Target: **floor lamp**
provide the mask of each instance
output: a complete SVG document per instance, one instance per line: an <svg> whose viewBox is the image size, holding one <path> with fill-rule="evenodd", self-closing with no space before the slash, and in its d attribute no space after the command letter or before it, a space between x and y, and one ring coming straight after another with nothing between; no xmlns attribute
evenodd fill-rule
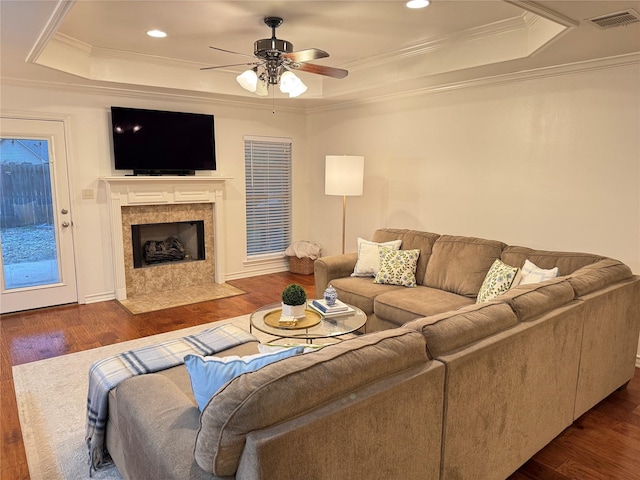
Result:
<svg viewBox="0 0 640 480"><path fill-rule="evenodd" d="M364 156L327 155L325 167L325 195L339 195L343 196L342 246L342 253L345 254L345 236L346 214L346 196L359 196L363 194Z"/></svg>

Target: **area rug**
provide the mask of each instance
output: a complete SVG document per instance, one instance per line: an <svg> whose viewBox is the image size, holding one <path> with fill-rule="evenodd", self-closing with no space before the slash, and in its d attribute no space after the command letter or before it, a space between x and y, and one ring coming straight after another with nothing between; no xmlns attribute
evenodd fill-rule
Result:
<svg viewBox="0 0 640 480"><path fill-rule="evenodd" d="M216 283L215 282L186 288L178 288L173 290L131 297L120 302L130 313L135 314L145 313L169 308L225 298L247 293L240 289L225 283L220 284Z"/></svg>
<svg viewBox="0 0 640 480"><path fill-rule="evenodd" d="M86 398L88 386L88 368L96 360L128 350L191 334L224 323L232 323L248 331L249 327L249 314L229 319L98 348L12 367L20 421L31 480L74 480L89 479L88 453L84 440L85 430ZM122 478L114 466L94 472L92 479L99 480L118 480ZM263 343L274 338L253 330L254 335Z"/></svg>

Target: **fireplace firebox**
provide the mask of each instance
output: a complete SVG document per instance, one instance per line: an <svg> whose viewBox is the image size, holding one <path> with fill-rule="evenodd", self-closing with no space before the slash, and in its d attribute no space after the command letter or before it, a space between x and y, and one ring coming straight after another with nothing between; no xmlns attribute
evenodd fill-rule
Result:
<svg viewBox="0 0 640 480"><path fill-rule="evenodd" d="M169 262L187 262L205 260L204 222L200 220L188 221L131 225L133 260L133 265L135 269L165 264Z"/></svg>

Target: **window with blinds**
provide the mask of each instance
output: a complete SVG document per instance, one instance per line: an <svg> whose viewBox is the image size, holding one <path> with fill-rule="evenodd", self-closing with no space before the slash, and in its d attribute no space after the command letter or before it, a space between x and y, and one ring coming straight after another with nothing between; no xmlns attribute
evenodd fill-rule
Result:
<svg viewBox="0 0 640 480"><path fill-rule="evenodd" d="M291 241L291 151L292 147L290 139L266 137L245 137L245 173L246 197L247 257L254 257L262 255L283 253Z"/></svg>

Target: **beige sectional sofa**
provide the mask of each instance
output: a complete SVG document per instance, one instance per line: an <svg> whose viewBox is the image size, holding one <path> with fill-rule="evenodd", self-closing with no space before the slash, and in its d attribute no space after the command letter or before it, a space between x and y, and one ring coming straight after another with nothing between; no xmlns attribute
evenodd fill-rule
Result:
<svg viewBox="0 0 640 480"><path fill-rule="evenodd" d="M358 306L368 314L367 334L316 351L288 358L235 378L214 395L200 415L184 366L128 379L110 392L106 446L125 479L335 479L504 479L581 415L632 377L640 325L640 279L620 262L596 255L539 251L488 240L395 229L376 230L371 240L378 242L402 239L402 249L419 249L415 288L373 283L373 277L351 277L358 255L351 254L320 258L315 262L316 290L321 293L329 282L337 289L340 299ZM558 267L560 276L544 282L518 286L488 302L476 304L476 294L495 259L520 268L527 259L542 268ZM224 352L228 354L257 353L255 342Z"/></svg>
<svg viewBox="0 0 640 480"><path fill-rule="evenodd" d="M362 308L368 316L367 332L399 326L423 332L430 357L443 363L446 368L443 420L443 437L440 479L496 479L505 478L585 412L618 388L626 384L633 375L640 328L640 278L619 261L593 254L541 251L490 240L397 229L381 229L374 233L372 241L379 242L402 239L402 249L418 249L422 252L416 270L417 288L372 283L372 278L351 277L358 254L341 255L321 258L315 264L316 289L321 293L330 282L342 300ZM488 303L476 304L476 296L486 275L496 258L509 265L521 267L527 259L544 269L558 267L559 277L544 282L517 286Z"/></svg>

